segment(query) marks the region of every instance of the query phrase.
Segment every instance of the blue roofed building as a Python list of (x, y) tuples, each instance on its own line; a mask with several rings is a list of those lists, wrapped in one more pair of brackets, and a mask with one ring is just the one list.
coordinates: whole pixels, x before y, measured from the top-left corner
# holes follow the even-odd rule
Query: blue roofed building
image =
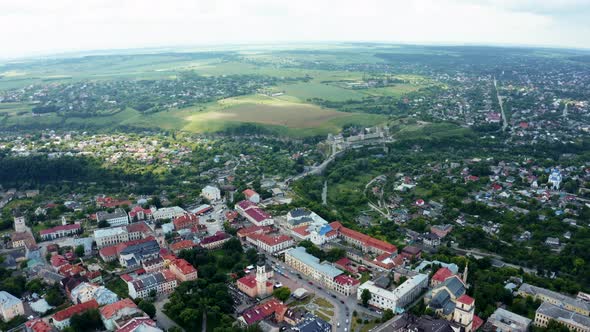
[(456, 276), (452, 276), (431, 290), (425, 295), (424, 300), (427, 305), (439, 315), (447, 319), (451, 318), (455, 309), (457, 299), (466, 293), (466, 287), (462, 280)]
[(320, 318), (310, 313), (307, 313), (299, 324), (295, 325), (292, 329), (299, 332), (331, 332), (332, 328), (331, 324)]

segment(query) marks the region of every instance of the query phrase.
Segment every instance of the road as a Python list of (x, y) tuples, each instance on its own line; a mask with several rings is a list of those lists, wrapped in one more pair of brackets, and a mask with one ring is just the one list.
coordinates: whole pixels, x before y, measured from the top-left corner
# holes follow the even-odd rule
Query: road
[[(284, 275), (275, 272), (275, 280), (280, 282), (285, 286), (289, 288), (293, 291), (300, 287), (306, 289), (309, 293), (317, 295), (324, 298), (334, 306), (334, 315), (331, 321), (335, 331), (340, 331), (344, 332), (346, 328), (349, 332), (353, 311), (366, 314), (376, 318), (381, 316), (374, 312), (357, 304), (356, 294), (347, 297), (335, 292), (334, 293), (326, 291), (325, 288), (318, 286), (314, 280), (311, 286), (307, 279), (299, 279), (297, 275), (297, 271), (293, 270), (295, 273), (290, 272), (292, 269), (283, 262), (273, 257), (267, 256), (267, 260), (276, 265), (280, 265), (281, 271)], [(340, 322), (340, 327), (336, 327), (338, 322)], [(336, 295), (335, 299), (332, 295)], [(345, 323), (348, 319), (348, 324)], [(285, 269), (281, 267), (285, 266)]]
[(157, 326), (165, 330), (167, 330), (173, 327), (177, 327), (182, 329), (184, 332), (184, 329), (183, 329), (172, 320), (163, 312), (163, 307), (169, 300), (167, 296), (157, 300), (154, 304), (156, 308), (156, 314)]
[(501, 114), (503, 122), (502, 130), (504, 131), (507, 129), (508, 125), (506, 116), (504, 111), (503, 104), (499, 91), (497, 87), (497, 81), (495, 77), (494, 78), (494, 87), (496, 91), (497, 96), (501, 112)]
[(522, 268), (526, 273), (535, 274), (536, 276), (537, 270), (522, 266), (513, 264), (507, 263), (503, 261), (503, 257), (497, 254), (484, 252), (474, 249), (462, 249), (457, 247), (452, 249), (458, 254), (461, 255), (469, 255), (483, 257), (488, 257), (493, 259), (505, 265), (505, 266), (514, 268), (518, 269)]

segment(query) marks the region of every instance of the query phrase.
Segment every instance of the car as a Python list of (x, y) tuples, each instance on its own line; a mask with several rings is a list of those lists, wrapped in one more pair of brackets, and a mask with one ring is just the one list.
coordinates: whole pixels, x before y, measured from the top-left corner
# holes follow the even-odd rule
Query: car
[(350, 323), (349, 322), (348, 318), (347, 320), (346, 318), (346, 324)]
[(337, 325), (337, 327), (340, 327), (340, 322), (338, 322)]
[(313, 282), (309, 281), (308, 283), (309, 285), (313, 285)]
[(349, 316), (349, 312), (347, 310), (346, 314), (347, 318)]
[(343, 304), (344, 304), (344, 301), (342, 300), (339, 301)]
[(332, 294), (331, 293), (331, 297), (336, 298), (336, 295)]

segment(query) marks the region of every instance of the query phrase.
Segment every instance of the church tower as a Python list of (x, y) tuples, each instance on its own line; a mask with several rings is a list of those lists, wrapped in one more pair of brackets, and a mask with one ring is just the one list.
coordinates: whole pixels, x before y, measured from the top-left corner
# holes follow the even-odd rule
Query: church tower
[(467, 263), (462, 276), (462, 280), (465, 285), (466, 287), (467, 285), (468, 269), (468, 261)]
[(266, 263), (265, 261), (265, 257), (262, 253), (262, 255), (259, 255), (259, 258), (257, 263), (256, 278), (257, 294), (259, 298), (263, 298), (269, 295), (267, 292), (267, 280), (268, 280), (266, 271), (265, 267)]
[(461, 295), (456, 301), (455, 308), (453, 314), (453, 321), (457, 323), (462, 326), (465, 332), (472, 332), (474, 313), (475, 303), (474, 305), (475, 300), (471, 297), (467, 295)]

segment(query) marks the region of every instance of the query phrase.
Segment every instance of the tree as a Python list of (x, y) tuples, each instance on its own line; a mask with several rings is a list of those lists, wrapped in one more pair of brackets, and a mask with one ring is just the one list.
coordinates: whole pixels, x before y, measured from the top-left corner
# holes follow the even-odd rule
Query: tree
[(110, 225), (105, 219), (98, 221), (98, 228), (106, 228), (110, 226)]
[(394, 317), (394, 314), (392, 310), (390, 309), (385, 309), (382, 316), (382, 322), (385, 322)]
[(361, 299), (363, 306), (365, 306), (366, 307), (372, 296), (369, 290), (364, 288), (361, 294)]
[(48, 290), (46, 294), (45, 299), (49, 305), (53, 306), (57, 306), (61, 305), (64, 301), (64, 299), (59, 289), (55, 286)]
[(81, 314), (77, 314), (72, 316), (70, 320), (70, 326), (76, 331), (94, 331), (100, 329), (102, 330), (104, 327), (102, 323), (98, 309), (90, 309)]
[(77, 257), (84, 257), (85, 253), (85, 250), (83, 245), (78, 245), (75, 249), (75, 253)]
[(279, 288), (274, 290), (273, 292), (273, 296), (283, 302), (287, 300), (290, 297), (291, 293), (290, 289), (286, 287), (281, 287)]
[(145, 300), (141, 300), (138, 305), (139, 309), (140, 309), (146, 313), (151, 318), (153, 318), (156, 314), (156, 309), (153, 303), (149, 302)]

